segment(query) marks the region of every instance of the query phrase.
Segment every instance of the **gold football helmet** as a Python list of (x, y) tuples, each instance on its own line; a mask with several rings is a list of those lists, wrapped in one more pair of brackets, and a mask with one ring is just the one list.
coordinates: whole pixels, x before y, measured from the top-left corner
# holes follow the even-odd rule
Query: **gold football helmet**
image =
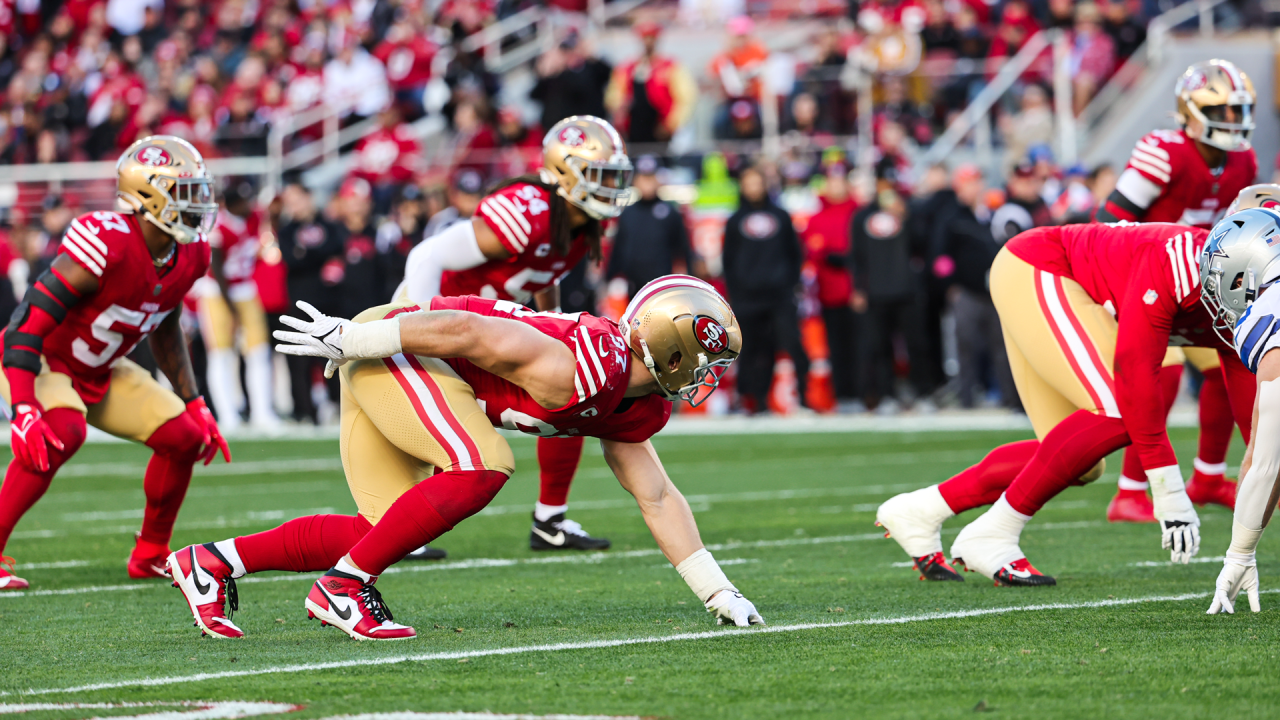
[(1280, 210), (1280, 185), (1274, 184), (1256, 184), (1244, 188), (1230, 204), (1225, 214), (1229, 216), (1242, 210), (1254, 208), (1266, 208), (1274, 210)]
[(632, 201), (631, 180), (633, 169), (626, 152), (625, 144), (611, 123), (597, 117), (582, 115), (567, 118), (555, 124), (543, 138), (543, 167), (540, 172), (543, 181), (558, 186), (558, 194), (594, 219), (616, 218)]
[(134, 212), (168, 234), (181, 244), (193, 242), (202, 234), (212, 229), (218, 210), (214, 195), (213, 179), (206, 169), (201, 155), (189, 142), (173, 136), (158, 135), (144, 138), (135, 142), (122, 154), (117, 163), (117, 198)]
[(1247, 75), (1228, 60), (1214, 59), (1189, 66), (1175, 86), (1178, 119), (1192, 138), (1225, 151), (1245, 150), (1251, 148), (1250, 137), (1255, 127), (1253, 112), (1256, 96), (1252, 82)]
[(641, 359), (658, 384), (662, 394), (668, 400), (682, 399), (694, 406), (701, 404), (715, 390), (723, 373), (740, 353), (742, 342), (741, 330), (730, 306), (711, 285), (694, 277), (682, 275), (668, 275), (647, 283), (630, 302), (620, 322), (627, 343), (632, 352)]

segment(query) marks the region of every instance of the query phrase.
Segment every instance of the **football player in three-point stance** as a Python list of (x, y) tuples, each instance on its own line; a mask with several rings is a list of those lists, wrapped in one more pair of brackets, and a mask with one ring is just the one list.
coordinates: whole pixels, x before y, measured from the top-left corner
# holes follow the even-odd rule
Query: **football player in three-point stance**
[(439, 536), (489, 503), (513, 471), (513, 455), (496, 427), (513, 427), (532, 436), (599, 437), (605, 458), (624, 488), (634, 495), (660, 549), (718, 621), (743, 626), (763, 622), (754, 606), (739, 593), (703, 546), (690, 507), (667, 476), (649, 439), (667, 423), (673, 399), (702, 402), (740, 350), (742, 339), (733, 311), (711, 286), (692, 277), (672, 275), (654, 280), (639, 291), (619, 323), (589, 315), (532, 311), (512, 302), (470, 296), (432, 299), (429, 312), (412, 305), (384, 306), (363, 312), (354, 322), (325, 316), (299, 302), (312, 319), (287, 321), (300, 332), (277, 331), (281, 352), (324, 357), (341, 366), (342, 400), (341, 454), (359, 515), (301, 517), (268, 532), (185, 548), (169, 556), (168, 565), (200, 628), (218, 637), (242, 637), (227, 612), (235, 577), (264, 570), (327, 571), (313, 586), (305, 602), (309, 614), (360, 639), (401, 639), (415, 636), (414, 629), (395, 623), (374, 584), (378, 575), (410, 551)]
[(1236, 598), (1244, 590), (1253, 613), (1260, 611), (1259, 585), (1255, 550), (1280, 498), (1280, 355), (1272, 351), (1280, 347), (1280, 292), (1270, 291), (1280, 275), (1280, 213), (1267, 207), (1234, 213), (1214, 227), (1200, 259), (1201, 294), (1215, 319), (1215, 331), (1230, 332), (1238, 357), (1256, 375), (1257, 391), (1252, 417), (1252, 438), (1241, 466), (1239, 486), (1235, 504), (1231, 540), (1208, 613), (1234, 613)]
[[(618, 216), (629, 201), (632, 168), (621, 137), (607, 121), (591, 116), (574, 116), (557, 123), (544, 135), (543, 164), (539, 177), (525, 176), (512, 179), (481, 200), (471, 221), (456, 223), (415, 247), (407, 258), (406, 277), (393, 299), (425, 306), (435, 297), (474, 295), (523, 303), (533, 300), (537, 310), (560, 311), (559, 281), (585, 257), (600, 258), (600, 221)], [(587, 550), (608, 549), (609, 540), (589, 536), (577, 522), (565, 518), (569, 489), (582, 454), (582, 437), (546, 438), (537, 440), (541, 492), (535, 507), (529, 545), (535, 550), (578, 549)], [(421, 547), (410, 558), (441, 557), (442, 552)]]
[[(1136, 145), (1112, 195), (1098, 211), (1097, 218), (1103, 222), (1130, 221), (1179, 223), (1209, 230), (1240, 191), (1254, 181), (1258, 164), (1250, 143), (1256, 97), (1250, 78), (1226, 60), (1212, 60), (1191, 65), (1174, 86), (1180, 130), (1158, 130), (1144, 136)], [(1232, 433), (1232, 414), (1217, 353), (1207, 348), (1170, 348), (1164, 360), (1161, 379), (1166, 410), (1175, 402), (1184, 362), (1189, 362), (1205, 375), (1199, 399), (1200, 429), (1199, 447), (1187, 493), (1195, 504), (1213, 503), (1233, 507), (1236, 483), (1225, 479), (1226, 457)], [(1118, 491), (1106, 511), (1110, 521), (1153, 522), (1152, 503), (1147, 494), (1148, 485), (1135, 449), (1126, 450)]]
[[(146, 507), (140, 532), (127, 567), (132, 578), (164, 577), (170, 535), (197, 460), (211, 461), (219, 450), (230, 460), (226, 444), (197, 389), (176, 309), (194, 282), (206, 273), (211, 255), (204, 234), (211, 228), (217, 212), (212, 181), (198, 152), (189, 143), (171, 136), (152, 136), (133, 143), (118, 160), (118, 197), (132, 212), (92, 212), (75, 219), (67, 229), (51, 269), (34, 281), (3, 333), (4, 354), (0, 393), (12, 408), (12, 459), (0, 490), (0, 551), (20, 518), (45, 492), (58, 469), (81, 447), (89, 424), (113, 435), (148, 445), (154, 452), (145, 472)], [(156, 360), (176, 391), (164, 390), (149, 373), (124, 357), (146, 336)], [(10, 570), (0, 569), (0, 590), (22, 589), (29, 583), (12, 574), (12, 561), (5, 557)]]
[(1234, 354), (1211, 329), (1212, 319), (1200, 301), (1198, 256), (1209, 232), (1180, 225), (1119, 223), (1038, 228), (1014, 237), (998, 254), (990, 274), (991, 293), (1001, 319), (1014, 378), (1038, 438), (997, 447), (983, 461), (943, 483), (892, 498), (879, 507), (876, 521), (912, 556), (924, 579), (960, 579), (942, 554), (940, 529), (946, 517), (993, 502), (993, 507), (961, 530), (951, 549), (953, 560), (994, 579), (998, 585), (1050, 585), (1055, 581), (1035, 570), (1017, 544), (1022, 530), (1035, 512), (1067, 486), (1098, 479), (1106, 454), (1132, 444), (1150, 481), (1163, 544), (1175, 562), (1189, 562), (1199, 549), (1199, 519), (1187, 493), (1167, 435), (1160, 377), (1162, 361), (1170, 344), (1212, 348), (1219, 351), (1235, 419), (1243, 421), (1253, 400), (1253, 380)]

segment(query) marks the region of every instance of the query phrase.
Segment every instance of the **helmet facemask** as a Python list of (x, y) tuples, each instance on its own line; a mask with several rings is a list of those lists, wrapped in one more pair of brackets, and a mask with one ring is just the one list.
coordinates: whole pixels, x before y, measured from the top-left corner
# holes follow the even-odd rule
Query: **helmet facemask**
[[(659, 390), (663, 397), (669, 401), (682, 400), (686, 402), (692, 407), (697, 407), (707, 400), (718, 387), (721, 379), (735, 358), (723, 358), (709, 362), (705, 353), (698, 353), (698, 366), (693, 371), (693, 381), (673, 392), (666, 389), (662, 376), (645, 340), (639, 340), (645, 366), (658, 385)], [(699, 395), (702, 390), (707, 391)]]
[[(1193, 118), (1201, 127), (1197, 140), (1213, 147), (1226, 151), (1247, 150), (1251, 148), (1251, 135), (1256, 126), (1253, 116), (1253, 100), (1246, 92), (1240, 91), (1232, 94), (1243, 97), (1232, 97), (1230, 105), (1215, 105), (1202, 108), (1188, 102), (1187, 107)], [(1228, 115), (1236, 121), (1229, 121)]]
[(633, 172), (632, 164), (626, 155), (616, 154), (607, 161), (591, 161), (575, 156), (565, 157), (565, 164), (577, 181), (572, 192), (566, 191), (562, 185), (559, 192), (568, 201), (581, 209), (592, 218), (599, 220), (618, 217), (624, 208), (633, 203), (631, 184)]

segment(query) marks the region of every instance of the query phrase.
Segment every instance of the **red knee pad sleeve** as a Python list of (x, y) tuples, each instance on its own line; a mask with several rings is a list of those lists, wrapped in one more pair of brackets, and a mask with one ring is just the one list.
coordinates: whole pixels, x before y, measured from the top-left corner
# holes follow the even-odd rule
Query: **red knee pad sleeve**
[(190, 456), (193, 462), (203, 443), (203, 432), (186, 411), (165, 423), (148, 437), (145, 444), (156, 453), (176, 457)]

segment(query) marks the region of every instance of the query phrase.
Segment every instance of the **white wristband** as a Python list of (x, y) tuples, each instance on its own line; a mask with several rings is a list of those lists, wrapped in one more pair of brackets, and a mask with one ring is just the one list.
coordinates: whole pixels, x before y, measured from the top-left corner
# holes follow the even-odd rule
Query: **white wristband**
[(389, 318), (360, 324), (352, 324), (345, 329), (342, 336), (342, 346), (343, 356), (348, 359), (379, 358), (389, 357), (402, 352), (400, 333), (400, 317)]
[(736, 589), (723, 572), (713, 557), (705, 548), (701, 548), (677, 565), (676, 569), (695, 594), (704, 604), (708, 601), (718, 592), (726, 589), (736, 591)]

